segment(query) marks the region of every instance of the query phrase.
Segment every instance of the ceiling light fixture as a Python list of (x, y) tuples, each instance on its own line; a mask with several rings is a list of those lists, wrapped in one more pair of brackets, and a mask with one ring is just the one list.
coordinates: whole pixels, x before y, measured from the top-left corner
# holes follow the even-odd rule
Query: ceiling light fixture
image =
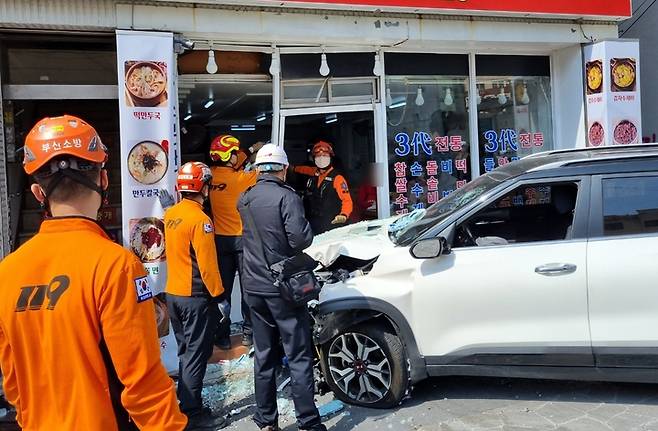
[(211, 43), (210, 48), (208, 52), (208, 59), (206, 67), (206, 71), (210, 74), (216, 74), (218, 70), (218, 66), (215, 60), (215, 53), (213, 49)]
[(254, 125), (232, 125), (231, 127), (231, 131), (254, 131), (256, 130), (256, 126)]
[(506, 104), (508, 100), (506, 95), (504, 91), (504, 85), (501, 85), (500, 90), (500, 92), (498, 96), (498, 101), (500, 105), (504, 105)]
[(422, 87), (419, 86), (417, 90), (417, 95), (415, 100), (415, 104), (418, 106), (423, 106), (425, 102), (423, 95), (423, 92)]
[(328, 114), (325, 119), (325, 123), (328, 124), (334, 123), (338, 121), (337, 114)]
[(321, 62), (319, 70), (320, 75), (324, 77), (328, 76), (330, 73), (330, 69), (328, 64), (326, 55), (324, 51), (324, 47), (322, 47)]
[(530, 98), (528, 94), (527, 83), (524, 83), (523, 89), (524, 93), (522, 98), (521, 100), (524, 105), (526, 105), (530, 103)]
[(447, 106), (452, 106), (454, 102), (454, 98), (453, 98), (451, 89), (449, 88), (445, 90), (447, 91), (446, 92), (444, 100), (444, 104)]
[(191, 113), (187, 113), (187, 115), (182, 119), (185, 121), (187, 121), (192, 118), (192, 114)]
[(204, 108), (208, 109), (209, 108), (214, 104), (214, 99), (211, 98), (206, 101), (204, 105)]
[(374, 59), (373, 74), (375, 76), (380, 76), (382, 75), (380, 57), (378, 53), (375, 53)]
[(389, 109), (394, 109), (403, 107), (407, 105), (407, 104), (406, 100), (402, 100), (391, 104), (389, 107)]
[(271, 64), (269, 69), (269, 73), (273, 76), (275, 76), (279, 74), (280, 70), (280, 57), (278, 52), (274, 50), (274, 46), (273, 45), (273, 52), (271, 58)]
[(267, 117), (268, 116), (264, 113), (262, 113), (256, 117), (256, 121), (259, 122), (265, 121)]

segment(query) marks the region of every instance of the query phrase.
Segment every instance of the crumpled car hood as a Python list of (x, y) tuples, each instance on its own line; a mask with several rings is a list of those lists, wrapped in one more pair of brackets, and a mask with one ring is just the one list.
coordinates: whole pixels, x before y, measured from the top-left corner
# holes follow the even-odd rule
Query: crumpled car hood
[(393, 244), (388, 237), (388, 226), (397, 218), (393, 217), (388, 219), (361, 222), (336, 229), (330, 231), (315, 237), (313, 243), (305, 252), (327, 267), (341, 255), (363, 260), (368, 260), (376, 258), (387, 248), (394, 248)]

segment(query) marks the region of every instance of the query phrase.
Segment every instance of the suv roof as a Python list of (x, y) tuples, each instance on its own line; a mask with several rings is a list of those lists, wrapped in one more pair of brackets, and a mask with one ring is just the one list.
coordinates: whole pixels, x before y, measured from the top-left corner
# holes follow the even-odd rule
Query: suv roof
[(541, 170), (587, 162), (622, 160), (649, 157), (658, 157), (658, 144), (645, 144), (641, 145), (615, 146), (578, 149), (560, 150), (544, 152), (531, 155), (526, 158), (532, 160), (535, 167), (530, 170)]

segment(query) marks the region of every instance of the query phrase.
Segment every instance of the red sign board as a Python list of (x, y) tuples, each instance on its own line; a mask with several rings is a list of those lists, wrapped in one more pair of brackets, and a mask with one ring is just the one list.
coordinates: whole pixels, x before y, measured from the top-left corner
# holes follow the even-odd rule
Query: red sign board
[(585, 17), (611, 17), (615, 18), (630, 17), (632, 13), (631, 0), (491, 0), (357, 0), (353, 1), (341, 0), (296, 0), (290, 1), (272, 0), (272, 3), (285, 6), (297, 6), (310, 5), (352, 8), (379, 8), (385, 10), (398, 9), (420, 9), (430, 11), (485, 13), (523, 15), (529, 14), (536, 15), (554, 15)]

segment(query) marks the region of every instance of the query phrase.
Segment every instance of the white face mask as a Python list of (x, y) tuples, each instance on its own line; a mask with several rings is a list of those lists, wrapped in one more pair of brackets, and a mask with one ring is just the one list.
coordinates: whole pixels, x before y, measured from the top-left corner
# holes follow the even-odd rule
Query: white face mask
[(330, 165), (331, 161), (331, 157), (329, 156), (317, 156), (319, 157), (315, 157), (315, 163), (318, 168), (322, 169), (326, 168)]

